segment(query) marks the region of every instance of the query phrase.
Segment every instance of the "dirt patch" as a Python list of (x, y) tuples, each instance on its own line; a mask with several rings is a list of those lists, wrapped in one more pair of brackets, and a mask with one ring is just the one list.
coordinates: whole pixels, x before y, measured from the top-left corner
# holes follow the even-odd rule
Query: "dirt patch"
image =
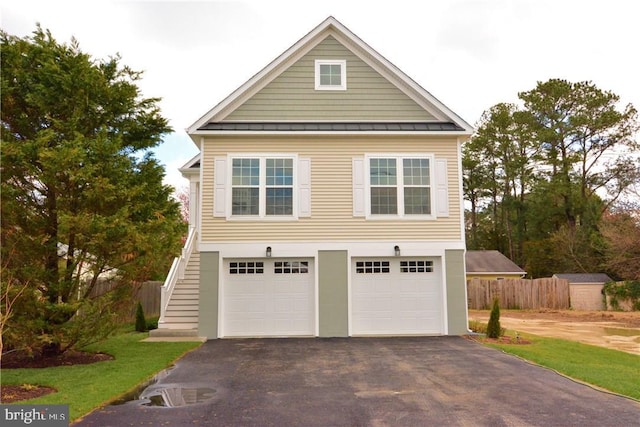
[[(500, 322), (502, 326), (510, 330), (557, 338), (565, 339), (627, 352), (640, 355), (640, 312), (616, 312), (557, 310), (501, 310)], [(479, 310), (469, 310), (469, 319), (487, 323), (489, 317), (489, 311)]]
[(11, 403), (35, 398), (56, 392), (54, 388), (31, 385), (24, 385), (3, 385), (0, 389), (0, 401), (3, 403)]
[(12, 353), (8, 353), (2, 356), (1, 369), (32, 368), (46, 368), (60, 366), (66, 366), (82, 364), (89, 364), (107, 360), (112, 360), (113, 356), (102, 353), (90, 353), (70, 350), (62, 354), (54, 357), (44, 357), (40, 356), (34, 357), (29, 357), (18, 352)]
[[(568, 322), (616, 322), (620, 327), (633, 328), (640, 328), (640, 312), (620, 312), (598, 311), (553, 310), (501, 310), (501, 317), (506, 317), (516, 319), (529, 319), (548, 320)], [(470, 317), (474, 314), (482, 315), (483, 314), (489, 315), (489, 311), (481, 310), (469, 310)]]

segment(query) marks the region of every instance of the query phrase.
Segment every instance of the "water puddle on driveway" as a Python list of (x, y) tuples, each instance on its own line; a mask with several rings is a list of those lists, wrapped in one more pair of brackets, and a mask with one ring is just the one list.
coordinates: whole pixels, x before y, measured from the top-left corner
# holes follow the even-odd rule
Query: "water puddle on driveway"
[(149, 390), (145, 390), (140, 397), (140, 401), (142, 405), (147, 406), (176, 407), (186, 406), (211, 400), (215, 397), (216, 390), (209, 388), (170, 387), (160, 387)]
[(132, 391), (124, 395), (110, 404), (115, 405), (120, 405), (130, 403), (136, 403), (145, 406), (170, 407), (178, 407), (191, 405), (207, 401), (215, 397), (216, 390), (208, 387), (191, 387), (187, 385), (175, 384), (156, 384), (160, 381), (168, 376), (172, 368), (168, 368), (158, 373), (150, 380), (142, 384)]

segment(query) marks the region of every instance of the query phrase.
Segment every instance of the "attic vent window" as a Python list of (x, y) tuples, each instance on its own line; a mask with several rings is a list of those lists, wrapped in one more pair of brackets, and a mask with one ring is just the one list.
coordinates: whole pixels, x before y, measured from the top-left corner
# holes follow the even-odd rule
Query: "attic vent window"
[(346, 90), (346, 60), (315, 60), (315, 90)]

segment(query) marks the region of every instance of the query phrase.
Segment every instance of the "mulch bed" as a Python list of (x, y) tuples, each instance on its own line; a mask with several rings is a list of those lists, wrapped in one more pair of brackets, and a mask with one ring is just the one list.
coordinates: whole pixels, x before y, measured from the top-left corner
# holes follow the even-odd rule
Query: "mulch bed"
[[(83, 364), (89, 364), (114, 359), (111, 355), (100, 353), (91, 353), (69, 350), (61, 355), (54, 357), (26, 357), (22, 354), (18, 353), (9, 353), (2, 356), (1, 369), (33, 368), (45, 368), (61, 366), (67, 366)], [(5, 403), (11, 403), (29, 399), (35, 398), (56, 392), (53, 388), (35, 385), (24, 384), (22, 385), (2, 385), (0, 388), (0, 402)]]
[(1, 369), (31, 368), (45, 368), (61, 366), (66, 366), (82, 364), (89, 364), (101, 361), (112, 360), (113, 356), (102, 353), (90, 353), (70, 350), (60, 355), (52, 357), (27, 357), (23, 354), (17, 353), (9, 353), (2, 356)]
[(0, 401), (3, 403), (11, 403), (39, 397), (56, 392), (56, 390), (50, 387), (27, 385), (4, 385), (0, 387)]
[(524, 345), (533, 343), (529, 340), (525, 339), (521, 337), (502, 336), (498, 338), (489, 338), (483, 335), (466, 335), (465, 338), (474, 341), (482, 343), (503, 344)]

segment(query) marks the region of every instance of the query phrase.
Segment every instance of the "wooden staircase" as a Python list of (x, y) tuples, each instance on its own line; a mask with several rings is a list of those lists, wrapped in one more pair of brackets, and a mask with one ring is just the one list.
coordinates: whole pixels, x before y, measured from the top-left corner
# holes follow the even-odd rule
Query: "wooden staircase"
[(152, 330), (149, 335), (152, 338), (187, 337), (198, 337), (199, 301), (200, 259), (200, 254), (197, 250), (193, 250), (189, 254), (184, 267), (184, 273), (176, 279), (175, 284), (169, 296), (169, 300), (158, 324), (158, 329)]

